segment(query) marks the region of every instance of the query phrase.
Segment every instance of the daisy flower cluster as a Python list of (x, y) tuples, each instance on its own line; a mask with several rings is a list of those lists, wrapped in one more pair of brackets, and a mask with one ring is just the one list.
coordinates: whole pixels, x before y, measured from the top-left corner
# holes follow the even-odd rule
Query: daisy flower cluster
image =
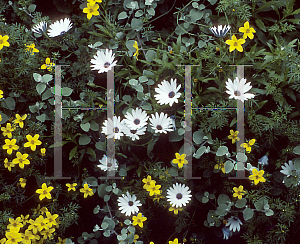
[(15, 218), (9, 218), (9, 224), (7, 225), (7, 229), (5, 233), (5, 237), (0, 240), (0, 243), (37, 243), (45, 241), (49, 238), (49, 240), (53, 238), (54, 233), (58, 227), (60, 222), (58, 214), (51, 214), (45, 206), (40, 210), (41, 214), (34, 219), (29, 218), (29, 214), (25, 216), (21, 215), (20, 217)]
[(134, 141), (139, 140), (141, 135), (144, 135), (147, 128), (146, 126), (149, 118), (150, 122), (150, 127), (153, 129), (155, 133), (166, 133), (169, 131), (173, 131), (172, 119), (162, 112), (159, 115), (156, 111), (155, 115), (151, 114), (151, 118), (150, 119), (146, 112), (139, 108), (126, 113), (125, 118), (121, 122), (121, 118), (116, 116), (113, 117), (113, 122), (110, 118), (104, 121), (102, 129), (102, 132), (110, 138), (120, 139), (124, 134), (129, 137)]

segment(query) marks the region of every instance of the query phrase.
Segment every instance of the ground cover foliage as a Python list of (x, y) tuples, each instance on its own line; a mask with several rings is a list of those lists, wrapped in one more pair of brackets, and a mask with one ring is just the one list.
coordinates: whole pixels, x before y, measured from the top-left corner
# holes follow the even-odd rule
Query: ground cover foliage
[[(298, 243), (300, 195), (299, 185), (300, 179), (300, 77), (299, 37), (300, 7), (295, 0), (264, 1), (214, 0), (176, 2), (160, 0), (91, 1), (63, 0), (46, 3), (32, 0), (4, 1), (0, 1), (0, 126), (0, 243), (156, 243), (286, 243)], [(55, 70), (58, 65), (66, 65), (61, 67), (62, 120), (62, 175), (71, 179), (44, 179), (54, 174), (55, 84)], [(235, 109), (241, 98), (239, 87), (231, 92), (229, 79), (237, 83), (237, 69), (235, 65), (244, 65), (249, 97), (244, 102), (244, 151), (237, 154), (237, 147), (241, 134), (237, 130), (237, 113)], [(107, 71), (114, 68), (115, 160), (107, 158), (106, 137), (110, 136), (107, 130)], [(191, 69), (192, 111), (190, 128), (185, 122), (185, 70), (183, 65), (194, 65)], [(184, 133), (192, 130), (192, 147), (189, 152), (192, 156), (193, 176), (201, 179), (177, 179), (183, 176), (188, 163), (184, 149)], [(246, 179), (227, 179), (235, 176), (240, 163), (244, 163)], [(97, 179), (106, 175), (114, 166), (118, 179)], [(65, 24), (50, 25), (62, 20)], [(200, 106), (214, 109), (199, 110)], [(213, 26), (217, 28), (215, 33), (209, 29)], [(223, 29), (226, 24), (230, 29)]]

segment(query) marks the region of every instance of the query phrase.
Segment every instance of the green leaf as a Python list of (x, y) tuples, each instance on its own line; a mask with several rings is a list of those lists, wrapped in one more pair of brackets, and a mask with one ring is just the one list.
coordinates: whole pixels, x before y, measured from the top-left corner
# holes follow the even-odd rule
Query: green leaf
[(147, 153), (148, 157), (149, 155), (152, 151), (154, 147), (154, 146), (159, 138), (159, 136), (154, 136), (153, 135), (152, 140), (147, 146)]
[(46, 84), (42, 83), (38, 83), (36, 86), (36, 89), (39, 95), (41, 95), (41, 93), (43, 93), (46, 88)]
[(104, 201), (107, 202), (110, 200), (110, 195), (105, 195), (104, 197)]
[(181, 141), (183, 138), (183, 136), (178, 134), (178, 130), (174, 130), (176, 131), (171, 131), (169, 134), (169, 141), (172, 142)]
[(209, 198), (207, 197), (203, 197), (202, 199), (202, 203), (207, 203), (209, 200)]
[(49, 97), (53, 97), (54, 96), (50, 89), (48, 89), (43, 93), (42, 97), (42, 101), (43, 101), (49, 98)]
[(274, 214), (273, 210), (269, 209), (265, 210), (265, 215), (268, 216), (272, 216)]
[(148, 14), (154, 16), (155, 14), (155, 10), (153, 8), (149, 8), (148, 10), (147, 8), (147, 12), (150, 13)]
[(86, 145), (90, 143), (91, 139), (90, 137), (89, 137), (85, 134), (84, 134), (80, 136), (79, 141), (79, 145)]
[(185, 133), (185, 129), (181, 128), (179, 128), (178, 131), (178, 135), (180, 135), (180, 136), (184, 134)]
[(45, 114), (41, 114), (43, 115), (36, 116), (36, 119), (42, 122), (44, 122), (46, 118), (46, 115)]
[(296, 170), (300, 169), (300, 158), (296, 158), (295, 160), (294, 158), (294, 162), (293, 160), (295, 170)]
[(35, 11), (36, 7), (36, 5), (34, 4), (32, 4), (28, 6), (28, 11), (31, 13)]
[(208, 0), (212, 6), (213, 5), (218, 1), (216, 0)]
[(131, 22), (131, 27), (135, 29), (137, 31), (141, 31), (143, 28), (143, 21), (141, 19), (133, 18)]
[[(142, 11), (144, 10), (137, 10), (139, 11), (135, 12), (135, 17), (137, 17), (138, 18), (142, 16), (144, 12)], [(127, 16), (126, 15), (126, 17), (127, 17)]]
[(299, 155), (300, 155), (300, 145), (298, 146), (297, 146), (293, 149), (293, 153)]
[(45, 74), (47, 75), (43, 75), (42, 80), (42, 82), (47, 83), (53, 79), (53, 76), (49, 74)]
[(266, 32), (266, 28), (263, 22), (261, 21), (263, 20), (257, 19), (255, 21), (258, 27), (265, 32)]
[(100, 184), (102, 185), (98, 185), (97, 190), (98, 196), (102, 198), (105, 197), (103, 196), (107, 194), (107, 193), (105, 189), (106, 189), (106, 184)]
[(203, 142), (203, 138), (205, 134), (204, 134), (203, 130), (199, 130), (193, 133), (193, 141), (197, 144), (201, 144)]
[(33, 76), (36, 82), (41, 82), (42, 80), (42, 76), (41, 75), (37, 73), (33, 73)]
[(99, 124), (97, 123), (93, 120), (92, 120), (88, 123), (90, 123), (90, 129), (94, 131), (99, 131)]
[(4, 103), (4, 107), (10, 110), (14, 110), (15, 108), (15, 100), (11, 97), (7, 97), (6, 99), (5, 97)]
[(235, 204), (235, 205), (237, 208), (241, 208), (245, 207), (245, 206), (247, 202), (247, 200), (243, 198), (242, 199), (238, 199)]
[(230, 202), (230, 198), (226, 195), (224, 194), (220, 194), (217, 200), (218, 204), (218, 205), (223, 204), (228, 204)]
[(62, 96), (67, 96), (71, 95), (71, 94), (73, 90), (73, 89), (67, 87), (63, 87), (62, 90)]
[(107, 224), (109, 223), (103, 222), (102, 221), (101, 228), (103, 229), (107, 229), (109, 225)]
[(234, 163), (231, 161), (229, 160), (225, 162), (225, 172), (228, 173), (232, 171), (234, 167)]
[(96, 161), (96, 154), (94, 150), (92, 148), (88, 147), (87, 150), (87, 154), (91, 155), (92, 156), (94, 161)]
[(217, 207), (216, 214), (218, 214), (220, 216), (225, 216), (227, 214), (228, 210), (228, 205), (226, 204), (221, 204)]
[(173, 177), (179, 176), (178, 175), (178, 170), (175, 168), (173, 167), (169, 169), (168, 173)]
[(247, 157), (245, 153), (237, 153), (237, 161), (242, 162), (246, 162), (247, 161)]
[(194, 157), (198, 159), (203, 155), (206, 149), (206, 147), (204, 146), (202, 146), (199, 148), (198, 149), (196, 152), (195, 156)]
[(243, 217), (245, 221), (246, 221), (252, 218), (254, 214), (253, 210), (249, 208), (245, 208), (243, 212)]
[(153, 59), (158, 57), (157, 56), (157, 55), (155, 51), (153, 50), (148, 50), (146, 53), (146, 57), (145, 57), (148, 62), (152, 62)]
[[(122, 12), (118, 15), (118, 20), (120, 20), (124, 19), (128, 17), (127, 12), (124, 11)], [(137, 15), (136, 17), (138, 17)]]
[(88, 132), (90, 128), (90, 123), (88, 122), (86, 123), (81, 123), (80, 125), (81, 129), (85, 131), (86, 132)]
[[(197, 22), (197, 20), (200, 20), (203, 16), (203, 12), (197, 9), (191, 9), (189, 14), (191, 18), (192, 22)], [(184, 28), (186, 29), (189, 27)]]
[(217, 151), (216, 154), (216, 156), (222, 156), (226, 154), (227, 152), (228, 154), (228, 148), (225, 146), (220, 146)]
[(126, 177), (127, 175), (127, 173), (125, 169), (120, 169), (119, 171), (119, 175), (122, 177)]
[(77, 151), (77, 146), (76, 146), (70, 151), (69, 156), (69, 160), (71, 160), (73, 158)]

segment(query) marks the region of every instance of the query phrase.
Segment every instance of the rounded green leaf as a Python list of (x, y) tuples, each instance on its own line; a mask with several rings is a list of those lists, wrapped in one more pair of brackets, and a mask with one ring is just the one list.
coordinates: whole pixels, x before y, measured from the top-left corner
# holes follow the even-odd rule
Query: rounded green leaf
[(4, 103), (4, 107), (9, 109), (10, 110), (14, 110), (15, 108), (15, 100), (11, 97), (7, 97), (6, 99), (5, 97)]
[(103, 198), (106, 193), (107, 193), (105, 189), (106, 189), (106, 184), (100, 184), (102, 185), (98, 185), (97, 192), (99, 197)]
[(227, 173), (231, 172), (234, 167), (234, 163), (231, 161), (229, 160), (225, 162), (225, 172)]
[(179, 176), (178, 175), (178, 170), (175, 168), (169, 168), (171, 169), (167, 172), (173, 177)]
[(230, 202), (230, 198), (226, 195), (224, 194), (220, 194), (217, 200), (217, 201), (219, 205), (222, 204), (228, 204)]
[(102, 230), (103, 229), (107, 229), (109, 225), (107, 224), (109, 223), (103, 222), (101, 225)]
[(203, 155), (206, 150), (206, 147), (205, 146), (201, 146), (196, 152), (197, 153), (193, 156), (198, 159)]
[(245, 207), (247, 200), (243, 198), (242, 199), (238, 199), (235, 204), (235, 205), (237, 208), (241, 208)]
[[(135, 14), (135, 18), (136, 16), (137, 18), (142, 16), (143, 15), (143, 11), (142, 10), (138, 10)], [(127, 16), (126, 15), (126, 17), (127, 17)]]
[(237, 160), (240, 162), (246, 162), (247, 160), (247, 155), (246, 157), (245, 153), (239, 153), (241, 152), (237, 153)]
[(226, 154), (227, 152), (228, 154), (228, 148), (225, 146), (220, 146), (217, 151), (216, 154), (216, 156), (222, 156)]
[(53, 76), (49, 74), (45, 74), (47, 75), (43, 75), (42, 80), (42, 82), (47, 83), (53, 79)]
[(124, 19), (128, 17), (127, 12), (124, 11), (122, 12), (118, 15), (118, 20), (120, 20)]
[(85, 134), (84, 134), (80, 136), (79, 141), (79, 145), (86, 145), (90, 143), (91, 139), (90, 137), (89, 137)]
[(207, 203), (209, 200), (209, 198), (207, 197), (203, 197), (202, 199), (202, 203)]
[(62, 90), (62, 96), (67, 96), (71, 95), (71, 94), (73, 90), (73, 89), (67, 87), (63, 87)]
[(151, 62), (153, 58), (157, 58), (157, 55), (155, 51), (153, 50), (148, 50), (146, 53), (146, 58), (145, 56), (146, 60), (146, 61)]
[(90, 128), (90, 123), (88, 122), (86, 123), (81, 123), (80, 125), (81, 129), (85, 131), (86, 132), (88, 132)]
[(143, 28), (143, 21), (141, 19), (133, 18), (131, 22), (131, 27), (135, 29), (137, 31), (141, 31)]
[(300, 155), (300, 145), (298, 146), (297, 146), (293, 149), (293, 153), (299, 155)]
[(105, 195), (104, 197), (104, 201), (107, 202), (110, 200), (110, 195)]
[(36, 119), (42, 122), (44, 122), (46, 118), (46, 115), (45, 114), (41, 114), (43, 115), (36, 116)]
[(245, 221), (246, 221), (252, 218), (254, 214), (253, 210), (249, 208), (245, 208), (243, 212), (243, 217)]
[(201, 144), (203, 142), (204, 132), (201, 130), (199, 130), (193, 133), (193, 141), (197, 144)]
[(218, 214), (220, 216), (225, 216), (227, 214), (228, 210), (228, 205), (226, 204), (221, 204), (217, 207), (216, 214)]
[(46, 84), (43, 83), (39, 83), (36, 85), (36, 89), (39, 95), (41, 95), (42, 91), (43, 93), (46, 88)]
[(41, 82), (42, 80), (42, 76), (41, 75), (37, 73), (33, 73), (33, 76), (36, 82)]

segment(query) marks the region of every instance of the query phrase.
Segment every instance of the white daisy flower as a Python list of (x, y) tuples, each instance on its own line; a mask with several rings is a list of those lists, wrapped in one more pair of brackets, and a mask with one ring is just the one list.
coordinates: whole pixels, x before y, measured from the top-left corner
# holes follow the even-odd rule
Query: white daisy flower
[(243, 102), (248, 99), (253, 98), (254, 98), (255, 95), (254, 94), (246, 93), (245, 92), (249, 91), (252, 87), (250, 84), (250, 82), (246, 84), (246, 79), (244, 78), (240, 79), (240, 81), (238, 77), (236, 77), (233, 83), (230, 78), (228, 78), (228, 82), (226, 82), (226, 88), (229, 89), (225, 92), (231, 96), (228, 98), (232, 98), (240, 100)]
[(144, 135), (146, 130), (146, 127), (142, 127), (137, 129), (132, 129), (126, 126), (124, 126), (123, 130), (125, 135), (131, 138), (133, 141), (138, 140), (139, 140), (139, 135)]
[(173, 189), (171, 186), (167, 191), (167, 197), (166, 195), (167, 201), (169, 201), (173, 208), (174, 207), (179, 208), (187, 205), (191, 199), (192, 195), (190, 195), (191, 192), (187, 186), (181, 184), (175, 183), (177, 184), (173, 184)]
[(150, 120), (151, 127), (155, 130), (155, 133), (167, 133), (167, 131), (173, 131), (172, 119), (168, 118), (167, 115), (162, 112), (160, 115), (156, 112), (155, 115), (155, 117), (152, 113), (151, 116), (153, 118), (148, 119)]
[(40, 23), (32, 27), (32, 31), (38, 34), (42, 34), (41, 35), (46, 31), (47, 27), (47, 23), (45, 21), (41, 21)]
[(103, 157), (100, 161), (99, 159), (100, 164), (96, 166), (98, 167), (102, 170), (104, 171), (108, 171), (117, 170), (118, 168), (117, 160), (116, 159), (112, 160), (111, 158), (107, 158), (106, 154), (105, 156), (104, 154)]
[(180, 97), (181, 93), (177, 91), (180, 89), (181, 85), (182, 84), (179, 84), (178, 88), (176, 84), (176, 79), (173, 80), (171, 77), (171, 82), (169, 83), (168, 81), (164, 80), (163, 80), (161, 84), (158, 85), (158, 88), (155, 88), (155, 91), (159, 94), (155, 94), (154, 96), (160, 105), (161, 104), (169, 104), (171, 107), (175, 101), (176, 104), (177, 102), (178, 104), (178, 98)]
[(119, 209), (122, 212), (120, 213), (125, 213), (126, 216), (131, 216), (129, 215), (137, 213), (139, 212), (139, 208), (137, 207), (142, 206), (142, 205), (139, 200), (138, 201), (135, 195), (130, 196), (129, 192), (126, 192), (127, 195), (123, 194), (122, 193), (122, 197), (117, 198)]
[(218, 25), (218, 27), (214, 26), (214, 27), (209, 28), (212, 33), (217, 37), (223, 37), (227, 34), (231, 27), (231, 26), (228, 25), (227, 27), (226, 24), (223, 28), (222, 25)]
[(134, 130), (147, 125), (147, 121), (149, 117), (146, 112), (139, 108), (136, 108), (134, 111), (133, 109), (131, 113), (127, 112), (125, 115), (126, 119), (123, 120), (124, 122), (129, 128)]
[(232, 236), (232, 232), (228, 229), (230, 228), (224, 227), (222, 229), (223, 235), (223, 239), (227, 239), (226, 240), (231, 236)]
[(90, 60), (93, 65), (90, 66), (94, 69), (92, 70), (99, 70), (98, 73), (108, 72), (112, 67), (116, 65), (117, 61), (114, 61), (114, 55), (116, 54), (112, 54), (112, 50), (109, 50), (107, 48), (105, 53), (99, 50), (98, 50), (96, 55), (94, 55), (94, 59)]
[(69, 18), (65, 18), (55, 22), (49, 26), (48, 34), (50, 37), (54, 37), (65, 34), (67, 32), (72, 28), (72, 24), (70, 19)]
[(109, 119), (104, 121), (103, 125), (102, 132), (103, 133), (109, 136), (108, 137), (108, 138), (112, 138), (113, 137), (116, 139), (120, 139), (121, 135), (122, 137), (123, 135), (124, 124), (120, 122), (120, 117), (114, 116), (113, 118), (113, 122), (109, 117)]
[(227, 226), (229, 226), (229, 230), (234, 232), (237, 231), (235, 230), (240, 231), (240, 225), (242, 225), (242, 223), (240, 219), (237, 217), (234, 216), (230, 217), (227, 221), (226, 227)]

